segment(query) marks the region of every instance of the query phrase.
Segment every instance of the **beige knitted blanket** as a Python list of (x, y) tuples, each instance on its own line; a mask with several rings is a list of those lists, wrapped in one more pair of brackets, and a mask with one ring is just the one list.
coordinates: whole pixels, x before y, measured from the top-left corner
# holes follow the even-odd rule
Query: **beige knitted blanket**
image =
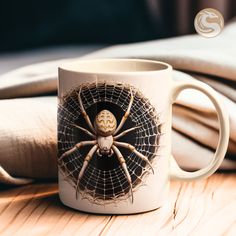
[[(57, 84), (57, 67), (69, 59), (57, 61), (47, 62), (28, 66), (0, 76), (0, 182), (10, 184), (23, 184), (36, 179), (57, 178), (57, 143), (56, 124), (57, 102), (56, 96)], [(130, 57), (160, 60), (171, 64), (175, 70), (183, 71), (193, 77), (210, 85), (220, 93), (230, 116), (230, 140), (227, 155), (221, 167), (223, 169), (236, 169), (236, 43), (236, 23), (230, 23), (219, 37), (207, 39), (195, 35), (128, 45), (114, 46), (88, 55), (84, 58), (117, 57)], [(173, 146), (172, 151), (179, 164), (184, 168), (195, 169), (205, 166), (210, 162), (217, 144), (218, 136), (218, 128), (217, 117), (212, 105), (205, 96), (196, 91), (188, 90), (181, 94), (174, 108), (173, 125)], [(181, 78), (190, 79), (186, 74), (175, 71), (173, 75)]]

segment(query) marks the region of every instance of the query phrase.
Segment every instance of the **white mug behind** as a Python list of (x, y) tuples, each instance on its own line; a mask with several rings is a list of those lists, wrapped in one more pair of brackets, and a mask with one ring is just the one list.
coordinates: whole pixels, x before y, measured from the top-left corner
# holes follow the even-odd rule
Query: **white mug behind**
[[(186, 180), (195, 180), (207, 177), (216, 171), (223, 159), (227, 149), (229, 137), (229, 125), (228, 116), (216, 92), (208, 86), (200, 82), (175, 81), (172, 75), (172, 67), (166, 63), (155, 61), (136, 59), (99, 59), (97, 60), (82, 60), (64, 65), (59, 68), (59, 95), (58, 118), (58, 154), (59, 176), (59, 193), (61, 201), (66, 205), (79, 210), (94, 213), (117, 214), (128, 214), (149, 211), (160, 207), (167, 197), (170, 177)], [(220, 125), (220, 136), (218, 146), (213, 161), (206, 167), (194, 172), (188, 172), (180, 169), (171, 154), (171, 133), (172, 105), (179, 93), (186, 88), (196, 89), (206, 94), (212, 101), (217, 111)]]

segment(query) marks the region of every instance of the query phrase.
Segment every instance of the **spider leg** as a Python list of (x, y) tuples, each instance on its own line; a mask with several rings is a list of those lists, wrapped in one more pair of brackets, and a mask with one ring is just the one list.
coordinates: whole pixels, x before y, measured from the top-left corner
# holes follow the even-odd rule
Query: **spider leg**
[(85, 158), (81, 169), (79, 173), (77, 182), (76, 187), (76, 199), (78, 199), (78, 195), (79, 191), (78, 190), (80, 181), (82, 178), (88, 165), (88, 164), (92, 158), (94, 154), (98, 148), (98, 146), (96, 143), (90, 150)]
[(118, 131), (122, 128), (130, 113), (131, 107), (134, 99), (131, 87), (130, 89), (130, 93), (131, 95), (129, 104), (127, 110), (122, 118), (120, 123), (116, 130), (115, 129), (114, 135), (117, 134)]
[(96, 132), (91, 122), (89, 117), (86, 112), (84, 108), (80, 94), (81, 94), (82, 87), (81, 86), (78, 95), (77, 93), (78, 97), (78, 98), (80, 106), (81, 112), (88, 125), (93, 132), (96, 133)]
[(138, 151), (136, 149), (133, 145), (123, 142), (120, 142), (114, 141), (114, 145), (122, 147), (127, 148), (134, 153), (143, 160), (149, 165), (154, 175), (154, 170), (149, 160), (148, 159), (148, 158)]
[(86, 129), (82, 127), (72, 123), (71, 125), (83, 131), (91, 137), (95, 139), (96, 139), (96, 136)]
[(114, 140), (116, 140), (130, 132), (140, 127), (138, 126), (131, 128), (124, 131), (118, 135), (114, 136), (114, 138), (113, 136)]
[(78, 143), (73, 147), (72, 148), (65, 152), (59, 157), (59, 161), (60, 161), (65, 157), (69, 155), (75, 151), (83, 146), (92, 145), (96, 144), (97, 142), (97, 140), (92, 140), (94, 141), (83, 141)]
[(131, 198), (132, 204), (133, 202), (133, 197), (132, 182), (131, 177), (128, 170), (125, 160), (123, 156), (119, 150), (115, 145), (112, 145), (112, 148), (116, 155), (124, 171), (128, 182), (130, 186)]

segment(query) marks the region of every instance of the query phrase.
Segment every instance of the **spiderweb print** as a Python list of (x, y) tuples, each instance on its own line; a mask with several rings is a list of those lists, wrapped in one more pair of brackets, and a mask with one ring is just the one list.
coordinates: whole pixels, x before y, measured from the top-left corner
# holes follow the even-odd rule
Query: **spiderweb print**
[[(95, 82), (93, 83), (83, 84), (71, 91), (61, 98), (58, 107), (58, 154), (59, 170), (63, 176), (75, 189), (75, 196), (78, 177), (85, 158), (92, 146), (85, 146), (78, 149), (61, 159), (62, 154), (74, 147), (74, 145), (82, 141), (94, 140), (89, 135), (74, 126), (78, 125), (91, 131), (89, 127), (81, 113), (78, 96), (80, 88), (82, 86), (80, 95), (84, 107), (92, 123), (93, 123), (96, 116), (100, 111), (106, 109), (113, 113), (117, 121), (117, 125), (119, 124), (128, 107), (131, 98), (130, 89), (132, 90), (134, 100), (131, 107), (130, 114), (121, 130), (118, 133), (122, 132), (133, 127), (137, 127), (136, 129), (119, 138), (117, 141), (129, 143), (135, 147), (138, 151), (147, 157), (153, 167), (154, 167), (159, 155), (161, 132), (161, 123), (158, 114), (155, 109), (139, 90), (129, 85), (125, 84), (102, 82)], [(123, 169), (115, 154), (111, 156), (100, 156), (95, 153), (90, 161), (78, 186), (78, 191), (82, 198), (85, 198), (96, 204), (102, 204), (110, 202), (115, 202), (126, 199), (130, 197), (130, 187)], [(149, 165), (134, 153), (127, 149), (122, 147), (118, 147), (126, 162), (128, 170), (132, 180), (132, 187), (133, 191), (137, 190), (139, 186), (145, 184), (145, 179), (149, 174), (153, 174), (150, 170)]]

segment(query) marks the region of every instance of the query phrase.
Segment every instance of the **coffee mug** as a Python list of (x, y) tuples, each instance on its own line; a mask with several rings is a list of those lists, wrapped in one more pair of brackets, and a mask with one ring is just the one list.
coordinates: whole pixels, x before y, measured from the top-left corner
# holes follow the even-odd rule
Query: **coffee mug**
[[(62, 202), (67, 206), (86, 212), (112, 214), (128, 214), (149, 211), (159, 208), (164, 202), (168, 195), (170, 177), (182, 180), (195, 180), (207, 177), (216, 171), (223, 159), (226, 152), (229, 138), (229, 123), (227, 114), (216, 92), (204, 83), (196, 81), (180, 81), (173, 78), (171, 66), (163, 62), (137, 59), (98, 59), (96, 60), (81, 60), (62, 65), (59, 70), (58, 137), (59, 196)], [(189, 88), (199, 90), (208, 96), (216, 108), (220, 125), (220, 134), (219, 141), (214, 158), (208, 166), (194, 172), (188, 172), (180, 169), (171, 154), (171, 133), (172, 105), (179, 93), (183, 90)]]

